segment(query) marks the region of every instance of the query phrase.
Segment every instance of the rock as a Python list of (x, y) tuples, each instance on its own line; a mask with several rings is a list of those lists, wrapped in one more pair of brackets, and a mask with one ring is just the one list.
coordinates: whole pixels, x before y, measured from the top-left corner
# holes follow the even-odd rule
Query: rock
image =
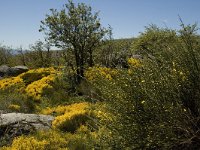
[(3, 126), (17, 126), (24, 125), (24, 124), (32, 126), (34, 129), (38, 130), (49, 129), (51, 128), (51, 124), (54, 119), (54, 117), (49, 115), (45, 115), (31, 114), (15, 113), (8, 113), (6, 114), (1, 114), (0, 117), (0, 129), (2, 125)]
[(0, 68), (0, 76), (2, 77), (6, 75), (9, 71), (10, 67), (6, 65), (1, 65)]
[(14, 66), (16, 67), (11, 67), (9, 70), (9, 71), (8, 75), (11, 76), (16, 76), (20, 74), (29, 70), (28, 67), (24, 66)]
[(18, 113), (11, 113), (3, 114), (1, 113), (6, 113), (2, 111), (0, 113), (0, 147), (7, 145), (5, 144), (10, 144), (15, 137), (23, 135), (27, 135), (36, 131), (37, 130), (47, 130), (51, 128), (51, 124), (54, 119), (54, 117), (49, 115), (28, 114)]
[(20, 74), (29, 70), (28, 67), (24, 66), (20, 66), (10, 67), (6, 65), (2, 65), (1, 67), (0, 65), (0, 77), (9, 76), (16, 76)]

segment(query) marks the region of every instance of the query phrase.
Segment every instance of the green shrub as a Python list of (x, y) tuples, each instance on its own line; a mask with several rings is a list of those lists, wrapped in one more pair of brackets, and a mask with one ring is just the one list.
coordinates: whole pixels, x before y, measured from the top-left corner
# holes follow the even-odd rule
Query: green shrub
[(40, 73), (36, 72), (32, 72), (30, 73), (26, 73), (23, 75), (21, 77), (26, 85), (27, 85), (33, 82), (41, 79), (45, 76), (47, 76), (51, 74), (48, 72), (44, 72)]
[(52, 85), (52, 89), (45, 89), (43, 93), (43, 97), (47, 98), (49, 102), (49, 105), (57, 105), (63, 103), (68, 102), (71, 92), (70, 94), (69, 84), (65, 79), (63, 76), (64, 75), (60, 75), (56, 76), (56, 77), (54, 81), (51, 85)]
[[(133, 67), (126, 71), (126, 69), (119, 71), (118, 77), (110, 81), (101, 79), (94, 81), (93, 85), (101, 91), (101, 96), (108, 104), (107, 109), (116, 116), (116, 120), (110, 123), (103, 123), (109, 129), (112, 134), (112, 138), (107, 145), (113, 149), (177, 149), (179, 145), (182, 149), (184, 144), (188, 146), (185, 147), (193, 148), (197, 147), (199, 142), (197, 133), (199, 129), (198, 123), (199, 109), (199, 82), (199, 63), (200, 61), (198, 36), (193, 32), (195, 27), (183, 27), (179, 34), (174, 31), (170, 31), (165, 29), (151, 29), (151, 32), (148, 31), (141, 35), (139, 41), (142, 41), (141, 45), (146, 46), (149, 48), (144, 50), (146, 55), (143, 60), (141, 60), (142, 65), (137, 67)], [(174, 41), (170, 41), (171, 33), (173, 34)], [(156, 51), (145, 51), (152, 48)], [(185, 144), (188, 140), (191, 144)], [(106, 138), (103, 142), (107, 143)]]
[[(0, 110), (2, 110), (6, 112), (22, 112), (27, 113), (34, 112), (35, 108), (35, 104), (34, 106), (33, 101), (30, 101), (28, 97), (20, 93), (16, 92), (13, 91), (15, 90), (8, 89), (4, 91), (0, 91)], [(16, 87), (11, 87), (14, 88)]]

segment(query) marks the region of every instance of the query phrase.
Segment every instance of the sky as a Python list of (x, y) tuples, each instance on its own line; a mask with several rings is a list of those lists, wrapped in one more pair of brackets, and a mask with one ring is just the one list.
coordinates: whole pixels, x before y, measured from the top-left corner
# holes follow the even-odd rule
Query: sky
[[(99, 12), (99, 16), (101, 20), (101, 24), (107, 28), (109, 24), (113, 29), (113, 36), (115, 39), (122, 38), (129, 38), (136, 37), (145, 30), (145, 26), (147, 26), (150, 24), (155, 24), (161, 27), (166, 27), (175, 29), (179, 28), (180, 23), (178, 15), (180, 16), (185, 24), (192, 24), (197, 22), (200, 27), (200, 0), (74, 0), (74, 3), (85, 3), (91, 6), (93, 12)], [(11, 47), (15, 49), (21, 47), (28, 50), (30, 45), (35, 43), (38, 39), (43, 40), (44, 38), (44, 34), (38, 31), (40, 26), (40, 21), (45, 19), (45, 15), (49, 13), (49, 9), (54, 8), (59, 10), (63, 8), (63, 4), (67, 3), (67, 0), (0, 0), (0, 45), (3, 45)]]

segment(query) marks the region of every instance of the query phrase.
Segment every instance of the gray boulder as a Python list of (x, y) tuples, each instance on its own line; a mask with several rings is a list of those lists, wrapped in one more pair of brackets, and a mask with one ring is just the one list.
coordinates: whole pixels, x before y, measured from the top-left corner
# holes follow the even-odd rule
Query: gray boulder
[(16, 76), (20, 74), (29, 70), (28, 67), (24, 66), (14, 66), (16, 67), (11, 67), (9, 70), (8, 75), (11, 76)]
[(10, 68), (9, 66), (5, 65), (1, 65), (0, 68), (0, 76), (3, 77), (4, 76), (9, 72)]
[(20, 66), (10, 67), (6, 65), (2, 65), (1, 67), (0, 65), (0, 77), (9, 76), (16, 76), (20, 74), (29, 70), (28, 67), (24, 66)]
[(0, 111), (0, 147), (7, 145), (5, 144), (10, 144), (15, 137), (23, 135), (27, 135), (36, 131), (37, 130), (47, 130), (51, 128), (52, 121), (54, 120), (54, 117), (49, 115), (28, 114), (18, 113), (13, 113), (1, 114), (6, 112)]
[(49, 115), (43, 115), (33, 114), (15, 113), (8, 113), (6, 114), (1, 114), (0, 117), (0, 128), (3, 127), (8, 126), (13, 127), (17, 127), (25, 125), (27, 125), (34, 128), (36, 130), (50, 129), (51, 128), (51, 124), (54, 119), (54, 117)]

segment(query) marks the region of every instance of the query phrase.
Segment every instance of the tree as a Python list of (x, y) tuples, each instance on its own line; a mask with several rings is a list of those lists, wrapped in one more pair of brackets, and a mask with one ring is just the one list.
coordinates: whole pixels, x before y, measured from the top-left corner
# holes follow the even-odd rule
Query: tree
[[(144, 57), (148, 57), (149, 58), (154, 59), (159, 62), (162, 60), (164, 60), (169, 59), (168, 60), (172, 58), (171, 54), (173, 49), (177, 47), (178, 39), (178, 37), (176, 31), (171, 29), (165, 28), (161, 28), (153, 24), (146, 27), (145, 26), (145, 31), (134, 41), (131, 47), (132, 47), (132, 49), (133, 53), (141, 55)], [(162, 54), (165, 53), (165, 55)], [(162, 58), (159, 57), (163, 56), (162, 57)]]
[(44, 67), (44, 62), (43, 49), (43, 45), (42, 41), (37, 41), (35, 44), (30, 46), (31, 50), (33, 51), (32, 55), (33, 61), (35, 61), (36, 68), (37, 67)]
[(127, 59), (132, 56), (131, 50), (131, 46), (134, 40), (134, 38), (124, 39), (113, 39), (109, 37), (107, 41), (103, 42), (101, 46), (98, 47), (95, 54), (96, 58), (96, 60), (95, 61), (104, 66), (113, 68), (118, 67), (126, 68), (127, 66)]
[(112, 30), (113, 30), (111, 26), (109, 24), (108, 33), (108, 38), (105, 44), (103, 46), (106, 48), (102, 48), (101, 52), (100, 50), (101, 54), (100, 52), (101, 57), (100, 57), (102, 64), (108, 67), (111, 67), (111, 62), (112, 56), (114, 52), (112, 51), (114, 51), (113, 44), (113, 34)]
[(50, 50), (51, 46), (52, 45), (48, 42), (46, 43), (45, 43), (43, 47), (46, 49), (46, 53), (45, 62), (45, 67), (50, 67), (52, 60), (51, 56), (52, 58), (52, 54)]
[(4, 65), (7, 64), (7, 65), (11, 64), (12, 58), (13, 54), (12, 56), (12, 51), (9, 47), (3, 46), (0, 45), (0, 65)]
[(39, 67), (49, 67), (51, 64), (51, 58), (50, 45), (51, 47), (50, 43), (46, 42), (48, 43), (43, 43), (43, 42), (39, 40), (40, 41), (38, 41), (34, 44), (30, 46), (30, 47), (33, 52), (30, 53), (31, 56), (30, 57), (32, 58), (32, 62), (34, 62), (34, 66)]
[(23, 53), (25, 53), (22, 48), (22, 47), (21, 45), (18, 51), (19, 55), (19, 59), (24, 66), (26, 66), (26, 61), (25, 54)]
[(83, 3), (78, 3), (77, 7), (72, 0), (69, 0), (68, 3), (64, 5), (64, 7), (60, 12), (55, 9), (50, 9), (51, 13), (50, 15), (46, 15), (45, 21), (41, 21), (41, 26), (39, 31), (43, 31), (47, 35), (47, 39), (55, 44), (55, 46), (65, 48), (72, 51), (75, 61), (77, 77), (76, 76), (77, 83), (80, 83), (81, 79), (84, 75), (85, 65), (93, 66), (93, 52), (103, 38), (107, 31), (105, 28), (101, 27), (100, 20), (97, 12), (92, 13), (92, 7), (88, 6)]

